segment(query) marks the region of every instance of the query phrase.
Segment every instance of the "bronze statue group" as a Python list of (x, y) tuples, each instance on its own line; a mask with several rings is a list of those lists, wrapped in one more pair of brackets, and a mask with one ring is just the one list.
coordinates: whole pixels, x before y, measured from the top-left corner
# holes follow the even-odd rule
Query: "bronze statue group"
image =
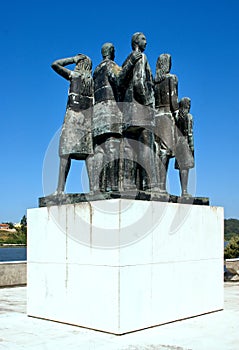
[[(55, 71), (70, 82), (66, 112), (61, 133), (59, 149), (60, 162), (59, 177), (56, 195), (64, 193), (66, 181), (69, 171), (72, 159), (85, 160), (89, 178), (90, 192), (95, 193), (102, 192), (143, 191), (162, 196), (168, 196), (166, 185), (167, 172), (170, 158), (175, 158), (175, 168), (179, 170), (180, 180), (183, 197), (190, 197), (187, 190), (189, 169), (194, 167), (193, 121), (190, 112), (190, 100), (187, 96), (178, 101), (178, 81), (176, 76), (170, 73), (171, 65), (171, 55), (163, 54), (158, 57), (156, 68), (156, 75), (154, 79), (146, 56), (143, 52), (147, 46), (145, 34), (137, 32), (132, 37), (132, 51), (121, 67), (114, 62), (115, 54), (114, 44), (106, 43), (102, 46), (102, 61), (95, 69), (92, 76), (92, 63), (90, 58), (83, 54), (53, 62), (52, 67)], [(70, 64), (75, 64), (74, 71), (65, 67)]]

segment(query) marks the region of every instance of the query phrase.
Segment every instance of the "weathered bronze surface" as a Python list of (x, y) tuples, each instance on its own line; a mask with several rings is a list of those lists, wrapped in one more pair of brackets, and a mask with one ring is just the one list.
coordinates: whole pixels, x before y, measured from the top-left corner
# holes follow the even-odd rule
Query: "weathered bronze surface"
[[(127, 87), (122, 94), (123, 108), (123, 120), (124, 137), (127, 141), (127, 149), (128, 155), (124, 157), (124, 174), (127, 180), (124, 188), (125, 190), (137, 187), (141, 190), (149, 190), (155, 188), (157, 185), (154, 156), (154, 136), (153, 132), (154, 120), (154, 104), (155, 106), (154, 95), (153, 80), (150, 66), (147, 59), (146, 55), (143, 53), (146, 47), (147, 43), (145, 35), (141, 32), (137, 32), (132, 36), (131, 45), (134, 52), (142, 52), (142, 57), (136, 63), (133, 70), (131, 78)], [(123, 63), (123, 68), (131, 59), (132, 52)]]
[(142, 191), (130, 192), (125, 191), (126, 192), (109, 192), (87, 193), (88, 194), (81, 193), (67, 194), (51, 195), (45, 197), (39, 198), (39, 207), (55, 206), (69, 204), (74, 204), (84, 202), (90, 202), (94, 201), (114, 199), (118, 198), (125, 199), (137, 200), (154, 201), (166, 202), (187, 204), (198, 205), (209, 205), (209, 198), (203, 197), (182, 197), (171, 195), (167, 198), (164, 196), (156, 196), (147, 192)]
[[(63, 156), (70, 156), (75, 159), (86, 159), (87, 156), (93, 152), (92, 146), (91, 129), (92, 131), (90, 111), (93, 104), (93, 83), (91, 73), (91, 69), (92, 65), (91, 61), (87, 56), (79, 54), (79, 55), (69, 58), (61, 59), (53, 62), (52, 67), (55, 71), (66, 79), (70, 81), (70, 85), (68, 94), (68, 98), (65, 117), (62, 129), (60, 141), (59, 152), (60, 157)], [(72, 71), (66, 68), (65, 66), (73, 63), (76, 64), (75, 69)]]
[(115, 49), (113, 43), (105, 43), (101, 49), (103, 60), (96, 68), (93, 75), (94, 87), (94, 98), (95, 102), (93, 110), (92, 123), (92, 131), (94, 146), (94, 154), (88, 158), (88, 170), (92, 181), (90, 181), (90, 190), (94, 192), (101, 191), (111, 192), (119, 190), (120, 167), (123, 117), (118, 103), (120, 100), (120, 86), (128, 87), (129, 81), (129, 77), (136, 62), (140, 59), (142, 55), (136, 52), (131, 54), (129, 62), (122, 68), (117, 65), (114, 61), (115, 55)]
[[(147, 43), (145, 35), (138, 31), (132, 37), (131, 42), (132, 50), (121, 67), (115, 63), (115, 49), (113, 44), (107, 42), (101, 48), (102, 60), (96, 67), (92, 76), (92, 62), (88, 56), (81, 54), (53, 62), (52, 67), (55, 71), (70, 82), (66, 112), (61, 134), (59, 148), (60, 164), (58, 185), (56, 192), (52, 195), (38, 199), (40, 206), (56, 205), (103, 199), (120, 198), (143, 200), (150, 200), (179, 203), (209, 205), (209, 199), (193, 197), (188, 193), (188, 182), (189, 170), (194, 167), (193, 119), (190, 113), (191, 100), (185, 97), (178, 101), (178, 77), (170, 72), (172, 62), (170, 54), (161, 54), (157, 59), (155, 79), (153, 79), (151, 69), (147, 58), (144, 53)], [(65, 186), (72, 159), (85, 160), (89, 177), (90, 193), (80, 194), (64, 194)], [(182, 192), (180, 197), (167, 193), (166, 184), (168, 167), (170, 158), (175, 158), (175, 169), (179, 169), (179, 174)], [(74, 71), (65, 67), (70, 64), (75, 64)]]
[[(70, 169), (71, 159), (85, 160), (87, 156), (93, 153), (93, 147), (91, 131), (91, 115), (93, 103), (93, 82), (91, 74), (92, 63), (89, 57), (81, 54), (72, 57), (58, 60), (52, 63), (52, 68), (59, 74), (66, 79), (70, 81), (69, 91), (65, 117), (61, 132), (59, 149), (60, 163), (58, 185), (56, 193), (57, 194), (64, 192), (66, 180)], [(74, 70), (72, 71), (65, 67), (70, 64), (75, 64)]]
[(168, 54), (163, 54), (158, 57), (156, 68), (156, 74), (154, 82), (155, 84), (155, 106), (156, 110), (155, 117), (155, 131), (156, 153), (156, 162), (159, 190), (163, 194), (167, 195), (166, 186), (166, 180), (168, 167), (170, 158), (174, 157), (175, 153), (175, 143), (176, 131), (175, 122), (177, 118), (178, 108), (178, 80), (176, 76), (170, 73), (171, 67), (171, 56)]
[(55, 205), (74, 204), (84, 202), (90, 202), (102, 200), (117, 199), (115, 198), (138, 200), (153, 201), (174, 203), (202, 205), (209, 205), (209, 198), (203, 197), (182, 197), (170, 195), (168, 198), (159, 195), (157, 196), (153, 194), (148, 192), (139, 191), (133, 192), (135, 191), (123, 192), (109, 192), (87, 193), (64, 193), (57, 195), (59, 196), (53, 195), (39, 198), (39, 207), (47, 207)]
[(177, 131), (175, 153), (176, 160), (175, 163), (175, 168), (179, 170), (180, 180), (182, 192), (182, 196), (186, 197), (190, 196), (187, 191), (189, 169), (194, 168), (194, 151), (193, 128), (193, 118), (190, 113), (191, 101), (189, 97), (185, 97), (180, 100), (179, 105), (179, 112), (177, 121), (176, 126), (177, 124)]

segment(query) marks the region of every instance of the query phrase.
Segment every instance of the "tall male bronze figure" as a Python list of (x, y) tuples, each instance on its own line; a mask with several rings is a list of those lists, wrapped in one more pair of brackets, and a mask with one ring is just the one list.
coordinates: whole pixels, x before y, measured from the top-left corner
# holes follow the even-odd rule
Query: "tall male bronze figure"
[[(126, 158), (124, 176), (126, 180), (125, 190), (130, 189), (135, 187), (137, 183), (136, 176), (136, 168), (133, 162), (136, 159), (139, 176), (139, 189), (144, 190), (152, 189), (156, 187), (156, 180), (154, 156), (154, 138), (152, 130), (154, 125), (153, 111), (154, 103), (154, 95), (152, 74), (146, 55), (143, 53), (147, 44), (145, 35), (143, 33), (137, 32), (132, 37), (131, 43), (133, 52), (142, 52), (142, 58), (137, 61), (133, 70), (129, 85), (122, 92), (122, 100), (124, 103), (124, 135), (126, 144), (128, 151), (131, 149), (131, 167), (127, 166), (128, 161)], [(131, 59), (131, 53), (122, 65), (123, 68)]]
[(167, 195), (166, 186), (166, 180), (168, 167), (170, 158), (175, 157), (175, 122), (178, 112), (178, 80), (176, 76), (170, 73), (171, 67), (171, 56), (168, 54), (161, 54), (158, 58), (156, 66), (156, 74), (154, 82), (155, 84), (155, 107), (156, 111), (155, 118), (155, 131), (156, 151), (157, 159), (156, 157), (157, 170), (159, 189), (159, 193)]
[(93, 111), (92, 126), (92, 132), (94, 144), (94, 153), (93, 157), (89, 157), (89, 161), (92, 165), (92, 171), (95, 176), (91, 176), (92, 182), (90, 187), (93, 192), (102, 191), (110, 192), (119, 190), (119, 175), (120, 153), (120, 146), (122, 135), (122, 113), (118, 105), (119, 97), (119, 92), (120, 86), (127, 86), (130, 74), (137, 60), (141, 58), (141, 53), (135, 53), (130, 56), (130, 61), (122, 68), (117, 65), (114, 61), (115, 55), (115, 49), (113, 43), (105, 43), (102, 47), (101, 51), (103, 59), (101, 63), (96, 67), (93, 75), (94, 85), (94, 96), (95, 102)]

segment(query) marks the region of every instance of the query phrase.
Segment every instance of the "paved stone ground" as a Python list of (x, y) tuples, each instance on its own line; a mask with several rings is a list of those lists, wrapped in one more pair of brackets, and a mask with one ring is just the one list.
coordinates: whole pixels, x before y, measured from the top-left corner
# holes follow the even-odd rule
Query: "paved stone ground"
[(0, 289), (0, 350), (62, 350), (60, 349), (69, 350), (239, 350), (239, 283), (225, 283), (225, 310), (181, 321), (176, 322), (121, 336), (116, 336), (99, 332), (59, 323), (27, 317), (26, 312), (26, 296), (27, 288), (23, 287)]

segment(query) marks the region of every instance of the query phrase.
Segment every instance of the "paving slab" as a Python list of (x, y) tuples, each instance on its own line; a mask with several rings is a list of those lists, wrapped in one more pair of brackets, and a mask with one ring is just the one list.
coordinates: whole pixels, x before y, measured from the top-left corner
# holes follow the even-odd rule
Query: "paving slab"
[(0, 290), (0, 350), (59, 350), (63, 349), (68, 350), (140, 350), (239, 350), (239, 283), (226, 282), (224, 285), (225, 299), (224, 310), (148, 329), (120, 336), (100, 332), (69, 325), (35, 318), (26, 316), (27, 287), (4, 288)]

